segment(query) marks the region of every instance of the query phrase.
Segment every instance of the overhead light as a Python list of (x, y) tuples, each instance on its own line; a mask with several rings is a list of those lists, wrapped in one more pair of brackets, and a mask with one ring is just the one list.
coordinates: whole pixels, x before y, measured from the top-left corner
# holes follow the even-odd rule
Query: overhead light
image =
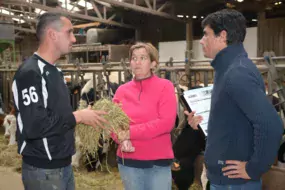
[(198, 17), (194, 15), (194, 16), (191, 17), (194, 19), (196, 19)]
[(177, 15), (177, 17), (181, 18), (185, 17), (182, 15)]
[(283, 4), (281, 3), (283, 2), (279, 2), (279, 5)]
[(186, 14), (186, 18), (189, 18), (188, 14), (187, 16)]
[(257, 22), (259, 20), (255, 19), (252, 19), (253, 22)]
[(203, 17), (205, 16), (201, 16), (201, 19), (205, 18)]
[(239, 2), (243, 2), (245, 0), (236, 0)]

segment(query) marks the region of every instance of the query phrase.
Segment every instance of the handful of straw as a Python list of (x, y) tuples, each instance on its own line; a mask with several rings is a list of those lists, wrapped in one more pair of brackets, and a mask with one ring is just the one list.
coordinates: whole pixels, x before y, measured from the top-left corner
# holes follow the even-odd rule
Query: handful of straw
[[(76, 133), (77, 137), (79, 137), (81, 143), (79, 148), (83, 151), (81, 152), (93, 154), (99, 149), (97, 148), (102, 146), (99, 142), (100, 137), (102, 136), (104, 140), (109, 140), (110, 138), (111, 133), (109, 132), (113, 132), (116, 134), (121, 130), (128, 130), (129, 128), (129, 122), (130, 122), (128, 117), (123, 111), (120, 106), (105, 98), (101, 99), (95, 103), (92, 107), (93, 110), (101, 110), (106, 112), (109, 113), (103, 116), (108, 122), (108, 124), (102, 124), (104, 125), (104, 129), (103, 129), (99, 126), (95, 127), (89, 126), (83, 124), (79, 124), (76, 128)], [(86, 102), (81, 100), (80, 103), (79, 109), (83, 109), (87, 107), (87, 103)]]

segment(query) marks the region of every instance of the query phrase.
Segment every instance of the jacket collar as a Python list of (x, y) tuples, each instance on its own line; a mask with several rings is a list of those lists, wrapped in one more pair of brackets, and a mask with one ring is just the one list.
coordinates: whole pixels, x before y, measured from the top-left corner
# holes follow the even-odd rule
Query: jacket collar
[(136, 79), (134, 76), (133, 80), (135, 83), (143, 81), (148, 81), (155, 77), (156, 76), (152, 73), (149, 77), (141, 79)]
[(247, 54), (242, 43), (237, 43), (239, 44), (233, 44), (228, 46), (219, 52), (211, 63), (212, 67), (217, 71), (226, 69), (227, 68), (232, 64), (233, 64), (233, 60), (238, 56), (243, 55), (247, 57)]
[(40, 60), (45, 64), (48, 65), (56, 66), (48, 62), (43, 58), (36, 52), (34, 52), (34, 56), (38, 57), (36, 58)]

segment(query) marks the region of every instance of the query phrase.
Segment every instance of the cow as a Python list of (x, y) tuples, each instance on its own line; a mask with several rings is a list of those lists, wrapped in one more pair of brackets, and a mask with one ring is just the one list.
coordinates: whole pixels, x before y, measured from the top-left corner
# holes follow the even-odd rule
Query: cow
[(173, 145), (173, 149), (175, 158), (175, 161), (172, 168), (172, 174), (174, 182), (179, 190), (188, 190), (194, 181), (195, 175), (195, 169), (202, 166), (195, 165), (197, 159), (202, 153), (205, 149), (205, 136), (202, 130), (194, 130), (189, 126), (186, 121), (182, 129), (175, 129), (178, 130), (182, 130), (178, 136)]
[(17, 124), (15, 115), (15, 111), (13, 107), (11, 111), (8, 115), (5, 116), (3, 123), (3, 127), (5, 128), (5, 132), (4, 136), (5, 138), (9, 138), (9, 144), (7, 145), (15, 145), (16, 143), (16, 136)]

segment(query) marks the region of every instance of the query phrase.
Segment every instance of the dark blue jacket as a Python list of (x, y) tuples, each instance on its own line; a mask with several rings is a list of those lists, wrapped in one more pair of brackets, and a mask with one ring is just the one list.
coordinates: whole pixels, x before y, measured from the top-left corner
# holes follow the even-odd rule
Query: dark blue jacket
[(245, 50), (242, 44), (235, 45), (231, 45), (219, 52), (211, 64), (214, 68), (215, 72), (214, 86), (212, 94), (211, 109), (208, 126), (208, 134), (205, 155), (205, 161), (208, 172), (208, 177), (211, 183), (216, 184), (241, 184), (247, 182), (247, 180), (241, 179), (230, 179), (223, 175), (222, 169), (225, 165), (226, 160), (247, 161), (246, 170), (252, 180), (259, 180), (262, 174), (268, 170), (273, 163), (277, 154), (283, 130), (282, 122), (273, 106), (266, 97), (264, 82), (262, 76), (254, 63), (249, 59)]

